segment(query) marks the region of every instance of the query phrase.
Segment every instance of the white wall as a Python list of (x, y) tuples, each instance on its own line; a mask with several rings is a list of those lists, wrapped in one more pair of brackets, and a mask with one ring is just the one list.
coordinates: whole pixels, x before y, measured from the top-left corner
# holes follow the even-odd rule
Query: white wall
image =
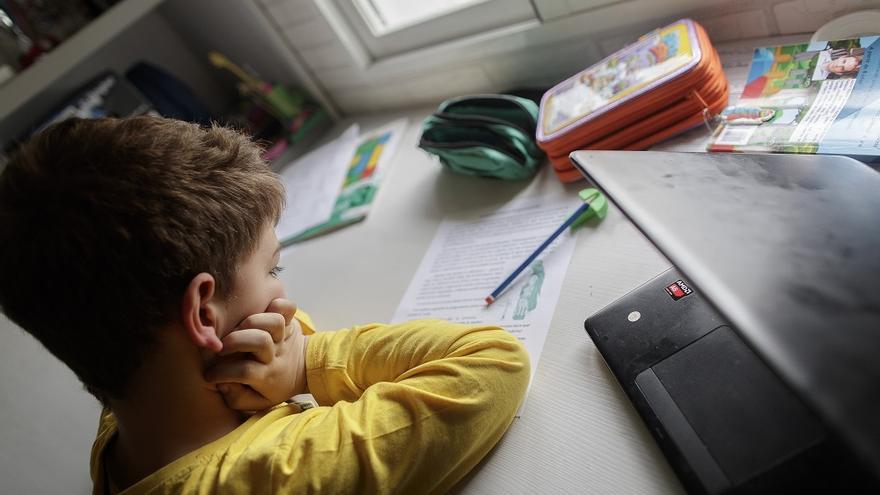
[[(470, 93), (499, 91), (522, 86), (548, 87), (610, 54), (648, 31), (687, 15), (702, 23), (715, 43), (737, 39), (812, 32), (830, 19), (854, 10), (880, 7), (877, 0), (534, 0), (546, 15), (543, 24), (532, 29), (472, 45), (433, 49), (377, 63), (362, 70), (337, 37), (312, 0), (253, 0), (261, 5), (332, 102), (344, 113), (366, 112), (424, 104), (435, 104), (450, 96)], [(596, 8), (584, 8), (604, 4)]]
[[(207, 53), (213, 49), (220, 52), (239, 65), (246, 65), (253, 68), (263, 79), (274, 82), (295, 85), (301, 84), (297, 76), (282, 62), (284, 46), (274, 43), (268, 33), (264, 33), (265, 24), (259, 9), (253, 3), (236, 0), (166, 0), (159, 8), (160, 13), (187, 42), (187, 48), (207, 65)], [(218, 73), (212, 67), (211, 71), (216, 77)]]
[[(97, 429), (99, 409), (98, 402), (84, 390), (80, 382), (68, 368), (50, 354), (34, 339), (0, 314), (0, 334), (3, 342), (0, 346), (0, 462), (0, 494), (84, 494), (92, 492), (89, 472), (89, 452)], [(64, 315), (57, 315), (59, 325), (64, 325)]]

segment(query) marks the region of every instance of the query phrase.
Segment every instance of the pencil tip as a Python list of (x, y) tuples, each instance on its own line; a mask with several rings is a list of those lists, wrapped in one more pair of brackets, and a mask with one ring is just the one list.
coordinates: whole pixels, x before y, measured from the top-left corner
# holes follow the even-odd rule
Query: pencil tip
[(490, 295), (491, 296), (488, 296), (484, 299), (486, 303), (487, 306), (492, 304), (493, 303), (495, 299)]

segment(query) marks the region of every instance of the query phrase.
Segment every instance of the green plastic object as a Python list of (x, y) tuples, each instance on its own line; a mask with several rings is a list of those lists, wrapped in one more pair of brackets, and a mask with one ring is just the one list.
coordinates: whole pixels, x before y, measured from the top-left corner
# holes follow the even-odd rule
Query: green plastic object
[(512, 95), (494, 94), (454, 97), (443, 102), (434, 113), (423, 122), (419, 147), (437, 157), (442, 165), (455, 173), (511, 180), (520, 180), (532, 177), (545, 156), (534, 140), (539, 108), (533, 101)]
[(294, 119), (302, 112), (305, 101), (305, 94), (300, 91), (286, 88), (280, 85), (273, 85), (271, 90), (262, 94), (263, 98), (277, 111), (286, 119)]
[(608, 205), (606, 197), (598, 190), (594, 188), (588, 188), (582, 190), (578, 193), (581, 199), (591, 206), (583, 213), (571, 224), (570, 229), (573, 229), (582, 224), (592, 217), (596, 217), (600, 220), (604, 219), (607, 213)]

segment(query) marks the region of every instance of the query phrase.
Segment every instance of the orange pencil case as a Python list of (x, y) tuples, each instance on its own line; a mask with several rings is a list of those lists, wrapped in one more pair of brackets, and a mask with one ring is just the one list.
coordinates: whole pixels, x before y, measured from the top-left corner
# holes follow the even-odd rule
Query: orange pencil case
[(645, 35), (636, 42), (554, 86), (544, 94), (541, 102), (536, 135), (536, 142), (548, 155), (556, 173), (563, 182), (577, 181), (581, 176), (568, 159), (569, 152), (581, 149), (615, 149), (640, 150), (707, 121), (722, 111), (728, 100), (728, 84), (717, 53), (703, 28), (691, 19), (683, 19)]

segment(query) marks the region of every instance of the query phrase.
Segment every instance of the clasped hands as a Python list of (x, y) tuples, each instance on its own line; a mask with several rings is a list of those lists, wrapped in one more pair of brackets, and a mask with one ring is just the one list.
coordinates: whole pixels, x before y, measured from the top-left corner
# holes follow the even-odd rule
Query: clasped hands
[(305, 354), (307, 339), (294, 315), (297, 309), (294, 303), (286, 299), (274, 299), (264, 312), (252, 315), (243, 320), (236, 328), (222, 339), (223, 347), (218, 354), (218, 359), (204, 372), (207, 382), (215, 385), (230, 408), (243, 411), (258, 411), (276, 405), (296, 395), (307, 391), (305, 364)]

